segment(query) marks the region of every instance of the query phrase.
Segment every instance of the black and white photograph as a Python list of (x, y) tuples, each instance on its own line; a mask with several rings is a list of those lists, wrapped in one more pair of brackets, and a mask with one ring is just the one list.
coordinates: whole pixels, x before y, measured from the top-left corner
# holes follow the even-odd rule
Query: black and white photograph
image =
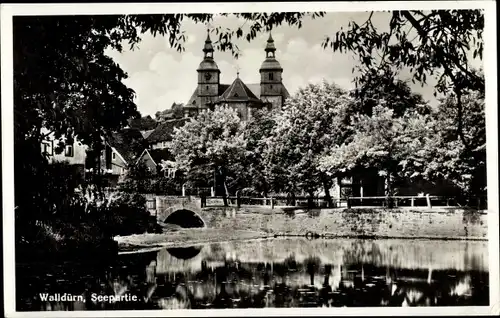
[(496, 9), (493, 1), (393, 2), (349, 2), (91, 4), (2, 4), (2, 143), (4, 299), (6, 317), (174, 316), (325, 315), (500, 314), (498, 250), (498, 168), (496, 60)]

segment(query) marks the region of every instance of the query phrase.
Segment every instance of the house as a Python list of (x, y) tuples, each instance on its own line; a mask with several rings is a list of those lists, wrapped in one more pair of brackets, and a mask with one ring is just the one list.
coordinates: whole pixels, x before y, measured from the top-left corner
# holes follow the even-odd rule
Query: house
[(147, 170), (151, 172), (152, 175), (156, 176), (160, 175), (165, 177), (174, 178), (177, 171), (175, 164), (175, 159), (167, 148), (163, 148), (161, 149), (144, 149), (143, 151), (137, 160), (136, 165), (143, 164), (146, 166)]
[(146, 140), (148, 147), (144, 149), (138, 157), (135, 163), (137, 165), (142, 163), (154, 175), (162, 174), (165, 176), (173, 177), (176, 171), (174, 164), (175, 159), (168, 149), (167, 147), (168, 143), (172, 140), (172, 136), (176, 127), (181, 127), (190, 119), (185, 117), (186, 118), (178, 118), (161, 121)]
[(138, 129), (127, 128), (120, 131), (113, 133), (110, 137), (105, 140), (105, 148), (100, 157), (101, 168), (104, 172), (109, 183), (109, 186), (113, 186), (122, 181), (125, 177), (129, 168), (134, 165), (138, 157), (147, 146), (146, 140)]
[(83, 180), (85, 176), (86, 154), (88, 147), (75, 138), (71, 141), (64, 138), (56, 138), (55, 134), (46, 129), (42, 129), (42, 133), (44, 133), (45, 137), (41, 144), (41, 151), (46, 157), (49, 163), (66, 162), (74, 168), (76, 174)]

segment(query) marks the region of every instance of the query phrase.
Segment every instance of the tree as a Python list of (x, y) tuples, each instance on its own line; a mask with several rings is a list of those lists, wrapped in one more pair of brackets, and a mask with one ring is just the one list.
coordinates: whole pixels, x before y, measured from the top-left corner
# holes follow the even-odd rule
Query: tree
[[(46, 128), (58, 138), (70, 142), (75, 138), (90, 147), (89, 151), (98, 159), (103, 147), (102, 138), (124, 127), (129, 119), (139, 117), (134, 101), (134, 92), (121, 82), (128, 76), (104, 51), (110, 47), (121, 52), (126, 45), (134, 49), (139, 45), (141, 34), (165, 35), (170, 46), (182, 52), (185, 36), (181, 30), (181, 23), (185, 18), (198, 23), (206, 23), (214, 19), (212, 14), (166, 14), (162, 15), (64, 16), (21, 16), (13, 18), (15, 154), (21, 154), (15, 158), (15, 201), (19, 211), (31, 219), (36, 218), (37, 211), (44, 210), (43, 200), (38, 193), (46, 181), (43, 172), (47, 163), (40, 150), (40, 143), (46, 136), (42, 129)], [(231, 44), (231, 37), (236, 34), (237, 38), (245, 37), (250, 42), (259, 32), (285, 22), (300, 27), (301, 19), (309, 14), (291, 12), (268, 14), (235, 14), (249, 23), (247, 32), (241, 26), (234, 30), (226, 30), (219, 26), (211, 30), (220, 36), (215, 43), (219, 50), (231, 49), (237, 56), (237, 47)], [(55, 151), (62, 151), (63, 147), (57, 147)], [(322, 15), (314, 13), (313, 17)]]
[(343, 143), (350, 133), (348, 126), (342, 125), (345, 121), (351, 100), (346, 92), (334, 84), (324, 83), (317, 85), (311, 84), (304, 88), (287, 100), (282, 111), (275, 117), (276, 125), (267, 141), (266, 160), (267, 173), (271, 176), (277, 190), (284, 190), (288, 192), (296, 190), (302, 190), (306, 192), (312, 197), (319, 188), (323, 187), (328, 202), (332, 204), (329, 192), (331, 185), (331, 180), (324, 172), (318, 169), (320, 159), (333, 145)]
[(404, 162), (407, 177), (422, 178), (429, 181), (448, 180), (460, 189), (465, 198), (475, 197), (484, 195), (486, 190), (486, 140), (484, 104), (484, 94), (480, 92), (470, 92), (462, 98), (464, 135), (470, 142), (471, 151), (467, 151), (464, 145), (456, 134), (454, 127), (454, 120), (457, 112), (456, 101), (450, 97), (443, 100), (437, 109), (430, 115), (428, 125), (429, 129), (427, 134), (423, 135), (419, 147), (410, 153)]
[(403, 176), (401, 164), (403, 160), (407, 160), (408, 156), (418, 148), (418, 141), (425, 133), (428, 128), (425, 124), (427, 116), (419, 114), (414, 110), (406, 112), (401, 118), (394, 115), (394, 110), (387, 107), (383, 104), (374, 107), (372, 115), (358, 114), (354, 116), (353, 127), (355, 134), (349, 142), (334, 146), (329, 154), (320, 159), (320, 170), (327, 171), (339, 171), (347, 172), (354, 171), (361, 167), (378, 169), (380, 175), (386, 177), (385, 194), (389, 197), (394, 195), (394, 182), (400, 180)]
[(127, 175), (124, 181), (119, 185), (119, 189), (124, 192), (129, 193), (149, 193), (153, 192), (152, 190), (153, 174), (143, 162), (139, 162), (139, 163), (129, 168)]
[(377, 106), (381, 101), (385, 101), (385, 105), (394, 111), (394, 116), (401, 116), (409, 109), (415, 109), (422, 114), (430, 114), (431, 108), (427, 102), (423, 99), (422, 95), (413, 92), (407, 82), (397, 78), (395, 72), (390, 67), (386, 66), (379, 69), (370, 69), (361, 75), (362, 79), (360, 85), (350, 92), (354, 100), (352, 112), (363, 113), (368, 115), (372, 114), (373, 107)]
[(178, 104), (174, 103), (172, 106), (172, 113), (174, 118), (183, 118), (184, 116), (183, 104)]
[(215, 175), (220, 180), (216, 185), (217, 192), (222, 193), (225, 205), (227, 205), (227, 176), (230, 175), (234, 164), (240, 161), (246, 146), (242, 124), (236, 110), (229, 107), (216, 106), (214, 110), (204, 110), (195, 118), (189, 121), (183, 126), (175, 129), (171, 141), (168, 146), (175, 158), (177, 168), (185, 174), (186, 180), (195, 186), (207, 186)]
[(242, 169), (238, 169), (239, 174), (243, 180), (240, 181), (239, 187), (247, 187), (259, 193), (262, 193), (266, 198), (272, 189), (266, 174), (266, 170), (264, 158), (267, 145), (266, 141), (270, 136), (276, 125), (275, 117), (272, 111), (263, 108), (252, 112), (252, 116), (247, 123), (244, 131), (246, 143), (245, 155), (240, 163)]
[[(455, 119), (457, 133), (468, 152), (472, 149), (463, 131), (463, 123), (462, 94), (468, 90), (484, 90), (484, 76), (472, 69), (469, 64), (470, 59), (478, 57), (482, 59), (484, 45), (482, 35), (484, 28), (484, 15), (482, 10), (433, 10), (429, 11), (414, 10), (410, 11), (392, 11), (387, 31), (381, 31), (374, 26), (372, 18), (375, 12), (371, 12), (364, 23), (350, 22), (347, 31), (342, 29), (335, 34), (335, 40), (328, 36), (323, 43), (324, 48), (329, 47), (336, 51), (344, 52), (349, 51), (356, 53), (360, 63), (356, 68), (362, 74), (366, 74), (389, 65), (398, 72), (403, 68), (409, 68), (413, 80), (425, 84), (428, 77), (436, 75), (438, 79), (435, 89), (438, 93), (452, 93), (456, 99), (455, 106), (457, 110)], [(356, 81), (359, 86), (363, 85), (370, 76), (359, 76)]]

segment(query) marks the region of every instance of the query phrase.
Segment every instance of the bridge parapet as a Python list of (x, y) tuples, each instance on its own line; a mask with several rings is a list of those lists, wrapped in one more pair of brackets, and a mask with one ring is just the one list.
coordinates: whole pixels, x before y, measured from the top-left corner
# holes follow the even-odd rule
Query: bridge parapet
[(164, 222), (169, 216), (177, 211), (184, 210), (191, 211), (197, 214), (201, 214), (201, 200), (199, 197), (189, 196), (179, 197), (181, 196), (155, 196), (155, 208), (154, 210), (158, 221)]

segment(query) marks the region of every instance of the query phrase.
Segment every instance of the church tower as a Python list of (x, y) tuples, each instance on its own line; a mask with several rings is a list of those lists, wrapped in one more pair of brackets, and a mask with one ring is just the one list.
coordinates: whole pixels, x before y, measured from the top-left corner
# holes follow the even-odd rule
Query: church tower
[(276, 50), (272, 36), (270, 34), (265, 48), (266, 58), (262, 64), (259, 71), (261, 76), (260, 85), (261, 88), (260, 93), (261, 100), (265, 102), (271, 103), (273, 109), (279, 109), (283, 106), (284, 100), (284, 88), (282, 82), (282, 76), (283, 70), (280, 64), (276, 59), (275, 54)]
[(207, 108), (209, 103), (211, 103), (215, 101), (219, 95), (220, 71), (213, 57), (214, 50), (212, 44), (209, 34), (208, 33), (203, 50), (204, 54), (204, 58), (197, 69), (198, 75), (198, 81), (197, 98), (193, 102), (193, 106), (200, 108)]

